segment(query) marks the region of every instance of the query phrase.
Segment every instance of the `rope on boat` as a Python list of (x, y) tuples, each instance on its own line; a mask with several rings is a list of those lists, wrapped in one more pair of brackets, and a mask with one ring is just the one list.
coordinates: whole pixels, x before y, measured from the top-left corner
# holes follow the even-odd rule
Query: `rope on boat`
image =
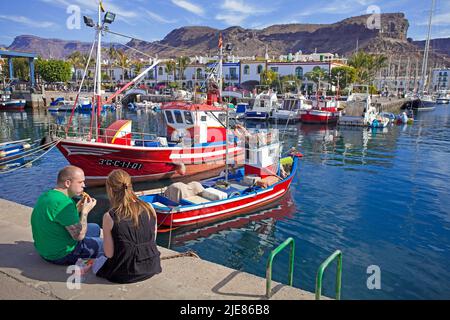
[(200, 258), (198, 254), (191, 250), (188, 251), (183, 253), (173, 255), (160, 258), (160, 260), (167, 260), (182, 257), (191, 257)]
[(15, 162), (20, 159), (27, 157), (31, 155), (42, 151), (54, 144), (60, 141), (56, 140), (43, 145), (41, 145), (35, 148), (30, 149), (25, 151), (19, 156), (9, 160), (1, 162), (1, 165), (7, 164), (13, 162)]
[(53, 142), (55, 142), (53, 146), (52, 146), (46, 151), (45, 152), (34, 159), (16, 168), (9, 170), (4, 171), (0, 171), (0, 174), (4, 174), (13, 172), (24, 167), (29, 165), (38, 160), (51, 151), (57, 145), (60, 140), (56, 140)]

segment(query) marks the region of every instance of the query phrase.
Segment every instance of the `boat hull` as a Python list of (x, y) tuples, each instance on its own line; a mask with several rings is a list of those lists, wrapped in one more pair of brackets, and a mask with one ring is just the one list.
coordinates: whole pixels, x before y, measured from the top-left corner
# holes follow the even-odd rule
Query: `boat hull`
[(193, 206), (192, 208), (182, 208), (172, 212), (167, 212), (156, 210), (158, 220), (158, 224), (167, 227), (178, 227), (205, 223), (226, 218), (230, 216), (248, 213), (272, 203), (282, 198), (288, 191), (294, 175), (291, 175), (289, 178), (276, 184), (268, 189), (264, 189), (242, 197), (232, 198), (220, 201)]
[(11, 100), (13, 101), (4, 102), (0, 102), (0, 110), (10, 110), (21, 111), (25, 109), (26, 101), (24, 100)]
[(303, 112), (301, 116), (301, 120), (303, 123), (316, 124), (338, 123), (339, 115), (340, 114), (333, 112), (318, 110), (310, 110), (310, 111)]
[(250, 111), (245, 113), (245, 119), (248, 120), (262, 120), (264, 121), (269, 119), (269, 113), (267, 112), (254, 112)]
[[(133, 182), (152, 181), (167, 179), (181, 178), (224, 167), (226, 149), (224, 145), (211, 147), (184, 148), (176, 147), (138, 147), (99, 143), (79, 142), (67, 140), (62, 140), (56, 145), (71, 165), (77, 166), (84, 170), (86, 181), (88, 187), (104, 185), (109, 173), (115, 169), (124, 169), (131, 177)], [(235, 163), (243, 163), (243, 150), (236, 146), (229, 146), (230, 158), (234, 158)]]

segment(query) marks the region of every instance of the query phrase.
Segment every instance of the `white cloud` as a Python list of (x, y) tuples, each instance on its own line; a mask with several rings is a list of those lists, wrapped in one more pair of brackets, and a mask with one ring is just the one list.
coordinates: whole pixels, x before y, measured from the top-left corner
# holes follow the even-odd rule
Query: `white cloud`
[(257, 8), (248, 4), (245, 4), (243, 0), (225, 0), (223, 4), (221, 6), (222, 9), (234, 12), (236, 12), (244, 14), (251, 15), (259, 13), (270, 12), (270, 11)]
[(241, 25), (241, 23), (248, 17), (245, 15), (239, 15), (233, 14), (229, 13), (231, 14), (220, 14), (216, 15), (215, 19), (221, 21), (222, 21), (228, 25), (232, 26), (237, 25)]
[(149, 16), (154, 20), (161, 23), (173, 23), (177, 21), (175, 20), (170, 20), (163, 17), (155, 13), (148, 10), (145, 10), (145, 11), (148, 15)]
[[(432, 25), (450, 25), (450, 13), (444, 13), (442, 14), (436, 15), (434, 18), (433, 16)], [(428, 22), (424, 24), (428, 25)]]
[(246, 3), (242, 0), (224, 0), (220, 8), (225, 12), (216, 15), (215, 19), (223, 22), (228, 25), (242, 25), (243, 23), (248, 17), (268, 13), (274, 11), (274, 8), (269, 9), (265, 8), (263, 9), (253, 5)]
[(199, 6), (193, 4), (185, 0), (172, 0), (172, 3), (179, 7), (180, 7), (194, 14), (202, 16), (204, 13), (204, 9)]
[(0, 19), (12, 21), (16, 23), (24, 24), (25, 25), (36, 28), (49, 28), (54, 26), (56, 25), (52, 22), (46, 21), (40, 21), (32, 20), (26, 17), (22, 16), (4, 15), (0, 15)]

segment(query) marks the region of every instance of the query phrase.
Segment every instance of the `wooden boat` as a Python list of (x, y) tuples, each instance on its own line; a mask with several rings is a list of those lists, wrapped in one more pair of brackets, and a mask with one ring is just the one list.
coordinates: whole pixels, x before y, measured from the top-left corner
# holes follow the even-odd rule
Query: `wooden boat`
[[(235, 173), (198, 182), (192, 182), (187, 185), (174, 184), (168, 187), (163, 194), (159, 193), (150, 194), (139, 196), (142, 200), (151, 204), (157, 213), (158, 225), (171, 228), (203, 223), (221, 219), (234, 215), (246, 213), (274, 202), (279, 199), (288, 192), (298, 166), (298, 160), (302, 155), (297, 152), (292, 152), (285, 158), (279, 160), (279, 144), (269, 142), (262, 146), (259, 141), (256, 149), (246, 148), (245, 167), (238, 169)], [(265, 140), (270, 141), (269, 134)], [(177, 199), (173, 198), (175, 193)]]
[(216, 221), (200, 225), (195, 225), (187, 226), (173, 230), (161, 228), (157, 230), (159, 233), (158, 238), (163, 244), (169, 236), (168, 231), (173, 231), (170, 235), (170, 240), (173, 245), (177, 246), (181, 246), (193, 241), (200, 241), (211, 236), (225, 231), (246, 228), (251, 228), (258, 233), (260, 237), (267, 237), (273, 231), (277, 221), (283, 220), (292, 217), (296, 211), (296, 206), (289, 191), (275, 203), (271, 203), (263, 207), (258, 208), (255, 212), (234, 215), (228, 219)]

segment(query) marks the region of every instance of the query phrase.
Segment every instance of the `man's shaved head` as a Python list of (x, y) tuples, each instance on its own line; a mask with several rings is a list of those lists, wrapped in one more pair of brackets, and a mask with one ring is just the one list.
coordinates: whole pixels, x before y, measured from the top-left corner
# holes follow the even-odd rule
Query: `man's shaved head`
[(71, 180), (78, 174), (83, 174), (83, 170), (81, 168), (74, 166), (66, 166), (66, 167), (59, 171), (57, 179), (57, 185), (60, 186), (64, 186), (65, 181), (70, 180)]

